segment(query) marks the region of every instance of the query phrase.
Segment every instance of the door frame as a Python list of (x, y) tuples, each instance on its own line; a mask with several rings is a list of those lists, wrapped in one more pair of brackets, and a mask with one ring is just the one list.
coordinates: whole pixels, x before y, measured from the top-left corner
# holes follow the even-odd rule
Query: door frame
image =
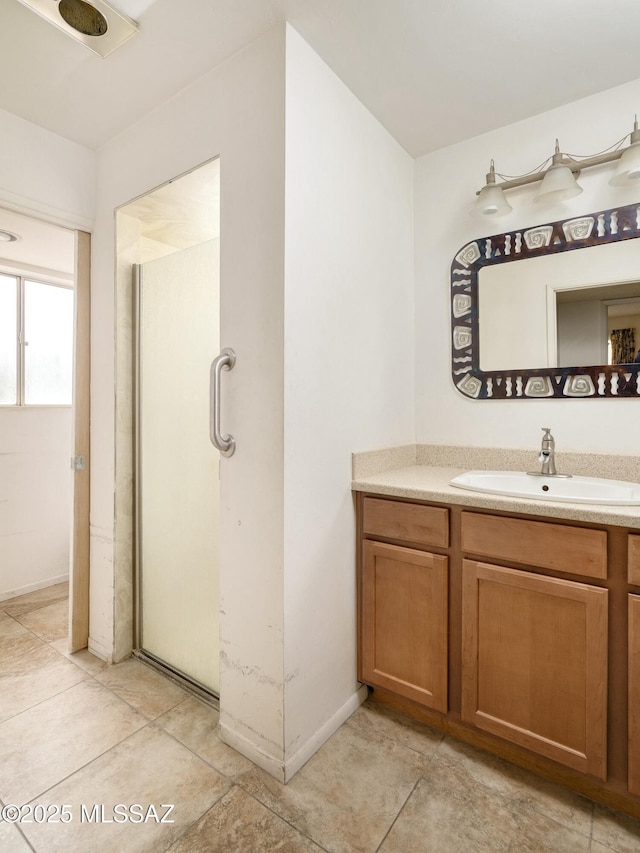
[(38, 210), (18, 202), (0, 187), (0, 206), (19, 215), (64, 228), (75, 234), (73, 387), (72, 408), (72, 437), (71, 448), (74, 456), (84, 456), (84, 470), (74, 472), (72, 484), (72, 504), (70, 511), (69, 610), (68, 647), (71, 652), (88, 647), (89, 623), (90, 528), (90, 436), (91, 306), (91, 228), (93, 223), (81, 217), (61, 215), (60, 211), (43, 205)]
[(73, 463), (73, 508), (71, 526), (71, 542), (69, 592), (69, 651), (74, 652), (88, 647), (89, 633), (90, 535), (90, 387), (91, 337), (90, 333), (91, 313), (90, 297), (91, 235), (87, 232), (76, 229), (75, 288), (73, 410), (73, 459), (82, 461)]

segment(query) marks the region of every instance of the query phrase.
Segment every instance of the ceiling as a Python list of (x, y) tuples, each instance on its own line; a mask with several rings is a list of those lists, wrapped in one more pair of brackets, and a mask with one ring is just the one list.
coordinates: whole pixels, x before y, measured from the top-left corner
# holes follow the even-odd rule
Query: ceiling
[[(215, 159), (139, 198), (120, 208), (117, 214), (132, 217), (138, 221), (140, 257), (141, 262), (163, 256), (173, 251), (190, 247), (220, 237), (220, 160)], [(3, 214), (0, 210), (0, 223)]]
[(111, 0), (112, 5), (138, 22), (141, 31), (103, 60), (17, 0), (2, 0), (0, 7), (0, 108), (94, 149), (280, 21), (288, 20), (411, 155), (417, 156), (639, 77), (637, 46), (640, 33), (640, 4), (635, 0), (584, 0), (579, 4), (546, 0), (518, 4), (510, 0), (237, 0)]

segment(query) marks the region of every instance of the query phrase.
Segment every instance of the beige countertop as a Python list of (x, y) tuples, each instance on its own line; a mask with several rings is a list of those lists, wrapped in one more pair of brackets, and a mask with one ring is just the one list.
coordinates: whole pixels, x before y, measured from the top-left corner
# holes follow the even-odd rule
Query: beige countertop
[(603, 524), (622, 526), (640, 530), (640, 506), (609, 505), (560, 502), (520, 498), (469, 491), (449, 485), (452, 478), (471, 469), (467, 467), (442, 467), (420, 464), (415, 464), (360, 476), (353, 476), (352, 490), (374, 494), (459, 505), (486, 509)]

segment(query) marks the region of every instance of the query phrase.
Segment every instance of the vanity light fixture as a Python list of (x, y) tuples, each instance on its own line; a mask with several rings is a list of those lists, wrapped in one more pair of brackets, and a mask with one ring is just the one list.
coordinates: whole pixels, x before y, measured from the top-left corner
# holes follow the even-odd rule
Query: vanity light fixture
[[(609, 183), (613, 187), (640, 185), (640, 131), (636, 115), (633, 131), (611, 146), (598, 154), (582, 157), (561, 152), (557, 139), (554, 154), (531, 172), (518, 176), (509, 176), (496, 173), (493, 159), (486, 177), (486, 184), (477, 194), (477, 199), (470, 212), (475, 216), (504, 216), (513, 209), (504, 196), (504, 191), (540, 181), (541, 185), (533, 201), (540, 203), (550, 203), (567, 200), (581, 193), (582, 189), (576, 179), (582, 169), (618, 161), (616, 170)], [(621, 147), (628, 138), (630, 144), (625, 148)], [(496, 183), (496, 176), (504, 180)]]
[(490, 165), (490, 170), (486, 177), (486, 183), (482, 190), (478, 193), (478, 197), (474, 207), (472, 209), (472, 214), (482, 216), (493, 216), (500, 217), (512, 212), (512, 207), (505, 197), (501, 186), (496, 184), (496, 176), (494, 162), (492, 159)]

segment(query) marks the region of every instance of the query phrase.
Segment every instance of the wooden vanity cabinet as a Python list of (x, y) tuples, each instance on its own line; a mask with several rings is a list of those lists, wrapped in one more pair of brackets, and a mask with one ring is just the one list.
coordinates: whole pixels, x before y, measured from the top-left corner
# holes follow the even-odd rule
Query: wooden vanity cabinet
[[(601, 579), (607, 578), (607, 532), (577, 526), (463, 511), (461, 530), (462, 553), (481, 554), (492, 562), (462, 559), (462, 720), (560, 763), (602, 779), (606, 777), (608, 622), (608, 591), (592, 585), (540, 574), (540, 570), (552, 570), (567, 575)], [(531, 569), (521, 570), (492, 564), (494, 559), (528, 564)]]
[(640, 595), (628, 594), (628, 718), (629, 722), (628, 741), (628, 786), (631, 793), (640, 796)]
[(438, 711), (447, 712), (448, 657), (448, 558), (414, 546), (446, 547), (449, 542), (448, 511), (438, 507), (366, 497), (362, 507), (362, 529), (364, 537), (379, 537), (394, 540), (393, 544), (365, 539), (362, 546), (360, 582), (360, 679), (370, 685), (384, 688)]
[(363, 552), (361, 629), (362, 647), (361, 679), (368, 684), (382, 687), (439, 711), (447, 712), (447, 688), (448, 670), (447, 637), (448, 562), (446, 557), (405, 547), (366, 541)]
[(494, 559), (523, 563), (532, 567), (546, 569), (587, 578), (603, 579), (607, 578), (607, 535), (605, 531), (558, 523), (491, 515), (479, 512), (462, 511), (462, 550), (468, 553), (481, 554)]
[(607, 590), (576, 582), (469, 560), (463, 560), (462, 720), (577, 770), (605, 779), (606, 774), (607, 672)]
[(640, 533), (624, 527), (554, 519), (359, 493), (357, 497), (359, 626), (359, 679), (373, 688), (378, 700), (451, 734), (640, 819)]

